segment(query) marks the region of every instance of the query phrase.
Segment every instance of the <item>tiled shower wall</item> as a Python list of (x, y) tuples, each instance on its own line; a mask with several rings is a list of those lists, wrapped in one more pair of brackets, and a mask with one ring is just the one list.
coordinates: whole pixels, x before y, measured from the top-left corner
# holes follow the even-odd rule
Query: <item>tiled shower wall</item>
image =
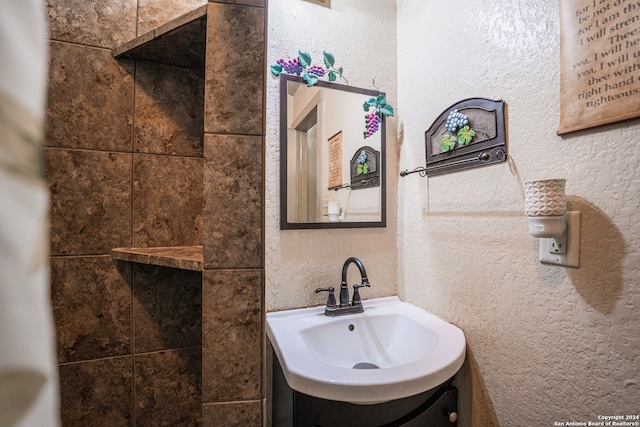
[(204, 211), (203, 340), (203, 425), (208, 426), (261, 426), (263, 418), (263, 323), (264, 301), (263, 185), (264, 105), (266, 0), (237, 0), (237, 4), (209, 3), (205, 76), (204, 153)]
[[(259, 426), (262, 421), (262, 315), (263, 311), (262, 210), (262, 162), (265, 5), (263, 1), (211, 3), (208, 57), (216, 59), (203, 75), (192, 70), (131, 60), (113, 60), (110, 49), (207, 2), (186, 0), (178, 1), (121, 0), (97, 3), (72, 0), (49, 0), (50, 66), (45, 163), (46, 176), (51, 192), (51, 243), (52, 299), (56, 324), (63, 426), (192, 425), (231, 426)], [(114, 263), (108, 253), (115, 247), (179, 246), (204, 244), (205, 273), (126, 263)]]

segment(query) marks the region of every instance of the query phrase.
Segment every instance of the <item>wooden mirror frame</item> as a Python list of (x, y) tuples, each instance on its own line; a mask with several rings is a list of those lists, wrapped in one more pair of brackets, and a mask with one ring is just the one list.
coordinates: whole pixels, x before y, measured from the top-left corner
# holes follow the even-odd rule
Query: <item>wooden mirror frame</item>
[[(280, 124), (279, 128), (280, 136), (280, 230), (305, 229), (330, 229), (353, 228), (379, 228), (386, 227), (386, 120), (383, 116), (379, 130), (381, 139), (379, 159), (380, 175), (380, 221), (328, 222), (287, 222), (287, 194), (288, 184), (287, 155), (288, 151), (287, 130), (287, 110), (288, 82), (294, 82), (306, 84), (301, 77), (285, 74), (280, 74)], [(319, 81), (316, 86), (375, 97), (381, 94), (377, 91), (323, 81)], [(365, 113), (363, 109), (363, 124)]]

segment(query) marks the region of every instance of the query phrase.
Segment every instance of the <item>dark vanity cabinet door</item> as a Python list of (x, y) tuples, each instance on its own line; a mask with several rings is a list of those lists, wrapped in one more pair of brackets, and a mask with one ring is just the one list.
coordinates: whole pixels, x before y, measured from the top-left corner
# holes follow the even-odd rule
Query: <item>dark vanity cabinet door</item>
[(274, 356), (272, 394), (272, 427), (442, 427), (457, 426), (457, 421), (450, 421), (450, 414), (457, 412), (457, 390), (449, 381), (439, 387), (414, 396), (374, 405), (360, 405), (317, 398), (293, 390), (288, 386), (276, 357)]

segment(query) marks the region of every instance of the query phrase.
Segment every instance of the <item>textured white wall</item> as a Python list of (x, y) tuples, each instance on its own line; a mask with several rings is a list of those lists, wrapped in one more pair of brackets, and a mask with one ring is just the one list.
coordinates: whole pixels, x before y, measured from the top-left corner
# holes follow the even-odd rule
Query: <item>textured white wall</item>
[[(441, 112), (455, 102), (474, 95), (507, 101), (509, 163), (432, 178), (408, 177), (399, 179), (399, 293), (403, 298), (461, 326), (467, 338), (473, 372), (462, 373), (463, 416), (460, 425), (547, 426), (556, 421), (597, 421), (597, 415), (637, 414), (640, 409), (640, 120), (636, 119), (560, 137), (556, 135), (559, 116), (559, 0), (512, 0), (448, 2), (429, 0), (398, 0), (398, 62), (399, 124), (401, 139), (400, 169), (424, 165), (424, 132)], [(539, 264), (536, 239), (528, 235), (521, 181), (545, 177), (566, 178), (571, 209), (582, 211), (581, 268), (571, 269)]]
[[(279, 80), (269, 78), (267, 85), (266, 197), (265, 232), (266, 244), (265, 261), (267, 311), (324, 304), (327, 295), (316, 295), (312, 292), (319, 286), (339, 286), (342, 264), (350, 256), (360, 257), (365, 266), (373, 288), (362, 291), (363, 299), (397, 294), (397, 242), (396, 238), (397, 166), (396, 119), (387, 121), (387, 227), (380, 229), (296, 230), (279, 231)], [(393, 0), (330, 0), (330, 8), (304, 0), (271, 0), (269, 4), (268, 48), (268, 63), (272, 64), (282, 57), (295, 57), (300, 49), (310, 53), (315, 63), (322, 63), (322, 50), (334, 53), (337, 66), (343, 66), (350, 85), (373, 89), (373, 78), (377, 87), (386, 94), (390, 104), (397, 105), (396, 32), (396, 6)], [(350, 283), (360, 282), (355, 267), (350, 267)], [(361, 122), (364, 130), (364, 110)]]

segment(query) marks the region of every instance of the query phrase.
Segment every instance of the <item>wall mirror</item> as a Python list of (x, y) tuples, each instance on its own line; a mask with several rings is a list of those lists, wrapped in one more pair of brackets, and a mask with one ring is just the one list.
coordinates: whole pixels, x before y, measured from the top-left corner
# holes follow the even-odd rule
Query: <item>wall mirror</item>
[(365, 113), (362, 105), (368, 100), (381, 94), (376, 91), (322, 81), (309, 88), (299, 76), (280, 74), (280, 219), (281, 229), (308, 229), (386, 227), (385, 132), (386, 128), (384, 117), (378, 131), (364, 139)]

